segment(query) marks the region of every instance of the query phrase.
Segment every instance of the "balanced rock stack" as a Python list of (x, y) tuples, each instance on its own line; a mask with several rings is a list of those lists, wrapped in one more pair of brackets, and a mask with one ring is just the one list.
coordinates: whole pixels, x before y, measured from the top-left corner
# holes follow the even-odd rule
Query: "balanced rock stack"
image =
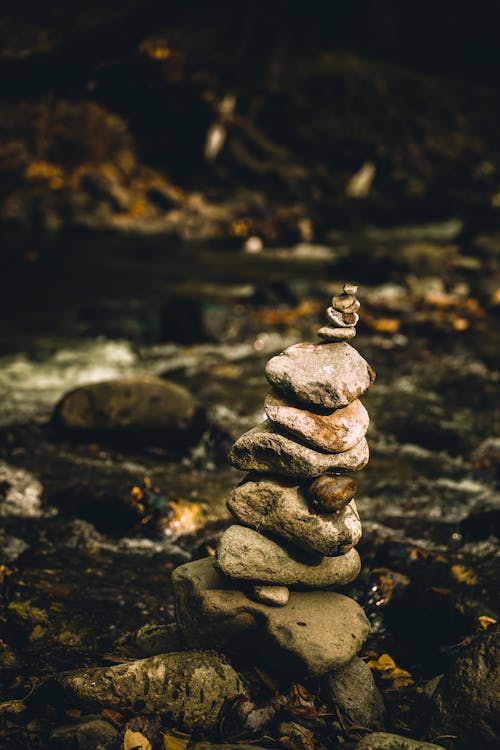
[(359, 305), (355, 295), (358, 287), (345, 284), (343, 293), (333, 298), (327, 313), (329, 325), (320, 329), (321, 344), (298, 343), (269, 361), (265, 371), (272, 388), (265, 401), (266, 420), (237, 439), (228, 458), (236, 468), (250, 472), (231, 494), (226, 504), (237, 522), (223, 533), (215, 556), (181, 566), (174, 572), (173, 581), (179, 630), (187, 648), (217, 648), (230, 653), (252, 651), (258, 660), (284, 672), (320, 675), (343, 668), (356, 656), (369, 632), (368, 620), (357, 602), (332, 590), (352, 582), (360, 572), (360, 559), (355, 547), (361, 536), (361, 526), (355, 502), (356, 482), (349, 474), (365, 467), (369, 454), (365, 436), (369, 421), (367, 411), (358, 399), (372, 384), (376, 375), (361, 356), (346, 340), (355, 336)]

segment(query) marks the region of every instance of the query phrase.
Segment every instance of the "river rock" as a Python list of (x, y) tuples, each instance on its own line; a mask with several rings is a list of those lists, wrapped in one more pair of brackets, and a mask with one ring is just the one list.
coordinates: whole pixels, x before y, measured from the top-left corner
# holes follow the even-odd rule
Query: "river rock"
[(262, 531), (272, 533), (308, 551), (328, 556), (343, 554), (356, 545), (361, 537), (361, 525), (354, 501), (352, 501), (341, 510), (330, 515), (319, 515), (311, 511), (303, 488), (287, 479), (262, 475), (252, 475), (252, 479), (241, 484), (233, 490), (227, 502), (227, 507), (240, 523)]
[(331, 410), (343, 407), (358, 397), (369, 388), (375, 379), (374, 371), (355, 349), (345, 342), (319, 344), (299, 343), (288, 348), (280, 354), (270, 359), (266, 367), (266, 375), (271, 384), (276, 386), (284, 394), (309, 405), (315, 404)]
[(356, 336), (356, 329), (353, 327), (341, 327), (323, 326), (318, 331), (318, 336), (326, 342), (333, 341), (337, 342), (350, 340)]
[(122, 712), (134, 712), (160, 713), (173, 722), (175, 726), (189, 731), (198, 730), (210, 730), (218, 724), (220, 713), (225, 703), (247, 693), (241, 679), (225, 658), (213, 652), (186, 651), (159, 655), (144, 659), (106, 667), (97, 667), (62, 673), (55, 678), (57, 689), (63, 692), (66, 704), (96, 708), (107, 708)]
[(58, 727), (51, 732), (49, 739), (49, 747), (53, 750), (96, 750), (96, 748), (105, 747), (110, 743), (116, 741), (118, 737), (118, 732), (112, 724), (96, 714), (95, 716), (82, 717), (74, 723)]
[(384, 704), (380, 692), (376, 686), (370, 669), (363, 660), (355, 656), (343, 669), (328, 675), (325, 680), (325, 691), (331, 703), (341, 710), (350, 723), (360, 726), (375, 728), (381, 728), (384, 714)]
[(252, 596), (256, 601), (273, 606), (284, 606), (288, 603), (290, 592), (286, 586), (276, 586), (254, 585), (251, 592)]
[(228, 653), (249, 652), (263, 664), (294, 677), (309, 675), (320, 676), (332, 670), (339, 669), (350, 661), (361, 648), (369, 633), (369, 623), (361, 607), (352, 599), (332, 591), (310, 592), (291, 592), (289, 602), (285, 607), (275, 608), (255, 602), (233, 586), (234, 582), (216, 572), (211, 557), (179, 566), (172, 575), (178, 624), (187, 648), (203, 648), (208, 645)]
[(278, 391), (274, 390), (267, 395), (264, 406), (268, 419), (282, 428), (298, 436), (303, 441), (322, 451), (334, 453), (346, 451), (357, 445), (366, 434), (369, 423), (369, 418), (367, 410), (357, 398), (345, 407), (332, 411), (315, 408), (307, 410), (286, 399)]
[(445, 750), (441, 745), (415, 740), (399, 735), (382, 732), (375, 732), (364, 737), (356, 746), (356, 750)]
[(324, 474), (361, 470), (369, 460), (369, 450), (365, 437), (349, 451), (332, 454), (321, 452), (282, 434), (268, 419), (260, 424), (242, 435), (234, 444), (229, 455), (229, 460), (232, 465), (241, 470), (266, 472), (295, 477), (312, 477)]
[(200, 412), (191, 394), (185, 388), (160, 378), (147, 376), (133, 376), (84, 385), (67, 393), (55, 407), (54, 416), (55, 422), (64, 428), (82, 437), (111, 437), (125, 439), (143, 439), (151, 442), (175, 447), (192, 441), (199, 437), (201, 426)]
[(450, 669), (439, 682), (433, 694), (434, 713), (431, 730), (433, 734), (450, 734), (458, 737), (450, 746), (459, 750), (493, 750), (500, 746), (500, 626), (490, 628), (465, 647), (455, 660)]
[(313, 509), (316, 513), (336, 513), (346, 505), (354, 498), (356, 491), (356, 482), (352, 477), (345, 475), (334, 476), (322, 475), (311, 482), (306, 491), (307, 498)]
[(234, 524), (223, 533), (218, 546), (216, 556), (216, 566), (227, 576), (234, 579), (247, 580), (279, 585), (321, 588), (332, 586), (343, 586), (354, 580), (359, 574), (361, 566), (358, 553), (353, 548), (346, 554), (335, 557), (325, 557), (318, 559), (299, 558), (298, 551), (290, 547), (285, 547), (260, 533), (251, 529)]

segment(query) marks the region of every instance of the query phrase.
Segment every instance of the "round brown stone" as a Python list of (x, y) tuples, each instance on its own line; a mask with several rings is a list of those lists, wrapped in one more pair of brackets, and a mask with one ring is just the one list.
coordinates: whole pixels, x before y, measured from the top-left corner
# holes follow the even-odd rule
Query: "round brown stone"
[(307, 496), (313, 510), (317, 512), (326, 514), (338, 511), (344, 507), (354, 498), (356, 490), (356, 482), (352, 477), (344, 475), (336, 476), (321, 475), (312, 482), (307, 491)]

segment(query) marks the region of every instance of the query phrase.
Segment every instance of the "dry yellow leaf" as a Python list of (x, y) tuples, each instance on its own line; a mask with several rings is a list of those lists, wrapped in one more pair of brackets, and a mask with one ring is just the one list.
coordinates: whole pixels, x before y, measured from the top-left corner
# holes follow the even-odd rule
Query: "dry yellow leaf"
[(482, 628), (486, 629), (491, 625), (496, 624), (497, 621), (494, 618), (484, 615), (478, 617), (478, 620)]
[(474, 585), (478, 584), (479, 580), (476, 573), (473, 569), (467, 567), (459, 564), (451, 566), (451, 572), (454, 578), (460, 582), (469, 585)]
[(396, 668), (396, 664), (390, 655), (385, 653), (380, 656), (377, 660), (370, 660), (367, 664), (370, 669), (374, 669), (380, 671), (392, 670)]
[(190, 735), (184, 733), (174, 729), (164, 733), (164, 746), (165, 750), (185, 750), (187, 746), (190, 739)]
[(150, 742), (145, 735), (138, 731), (133, 731), (127, 728), (125, 731), (123, 742), (123, 750), (152, 750), (152, 746)]

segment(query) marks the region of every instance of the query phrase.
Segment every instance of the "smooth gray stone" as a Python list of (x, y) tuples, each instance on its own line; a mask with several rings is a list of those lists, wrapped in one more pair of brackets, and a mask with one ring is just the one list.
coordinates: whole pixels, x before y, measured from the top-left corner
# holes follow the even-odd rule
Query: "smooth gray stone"
[(288, 348), (280, 354), (270, 359), (266, 367), (266, 375), (269, 381), (285, 394), (305, 404), (315, 404), (328, 409), (335, 409), (345, 406), (366, 391), (375, 380), (375, 373), (359, 353), (346, 342), (318, 344), (300, 343)]
[(342, 711), (351, 724), (375, 729), (382, 728), (384, 705), (381, 694), (376, 685), (371, 671), (364, 661), (358, 657), (355, 658), (341, 670), (329, 674), (325, 680), (325, 691), (331, 703)]
[(335, 454), (320, 452), (281, 433), (268, 419), (264, 422), (240, 436), (231, 449), (229, 456), (229, 462), (238, 469), (268, 473), (283, 474), (290, 477), (314, 477), (323, 474), (333, 474), (360, 470), (367, 464), (369, 457), (368, 445), (365, 437), (350, 450)]
[(357, 577), (361, 568), (359, 556), (355, 549), (351, 549), (348, 553), (334, 557), (324, 557), (319, 560), (304, 560), (292, 556), (292, 550), (283, 547), (273, 540), (251, 529), (237, 525), (233, 525), (223, 533), (217, 548), (215, 564), (218, 569), (228, 577), (239, 580), (247, 580), (261, 583), (312, 588), (322, 588), (347, 585)]
[(230, 654), (244, 651), (254, 655), (260, 663), (295, 677), (310, 675), (320, 676), (332, 670), (340, 669), (358, 653), (369, 633), (369, 623), (361, 607), (352, 599), (332, 591), (310, 592), (291, 592), (288, 605), (276, 608), (255, 602), (233, 586), (234, 582), (216, 572), (211, 557), (179, 566), (172, 574), (177, 618), (185, 645), (189, 648), (216, 648)]
[(319, 515), (311, 511), (303, 487), (288, 479), (263, 475), (252, 475), (251, 479), (241, 484), (233, 490), (227, 502), (227, 507), (236, 519), (242, 524), (264, 532), (272, 533), (308, 551), (328, 556), (342, 555), (358, 543), (361, 537), (361, 525), (356, 506), (353, 500), (336, 513), (324, 514)]

